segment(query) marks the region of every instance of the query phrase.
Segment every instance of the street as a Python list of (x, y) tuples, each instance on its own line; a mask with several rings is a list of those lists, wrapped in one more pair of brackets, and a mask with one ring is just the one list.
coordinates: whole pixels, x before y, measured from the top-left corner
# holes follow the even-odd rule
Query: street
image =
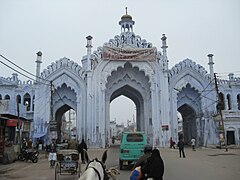
[[(178, 149), (160, 148), (161, 155), (164, 161), (165, 167), (164, 180), (203, 180), (238, 180), (240, 176), (240, 149), (231, 149), (227, 152), (223, 149), (203, 148), (199, 148), (195, 151), (193, 151), (189, 148), (185, 148), (186, 158), (179, 158), (178, 153)], [(17, 161), (14, 163), (6, 165), (0, 165), (0, 179), (3, 180), (9, 179), (26, 180), (54, 180), (54, 169), (49, 169), (49, 163), (42, 153), (38, 163), (27, 162), (23, 162)], [(107, 168), (115, 166), (118, 166), (119, 146), (112, 146), (108, 151)], [(120, 175), (116, 176), (118, 180), (125, 180), (129, 179), (130, 171), (131, 167), (127, 167), (120, 171)], [(100, 159), (104, 149), (89, 149), (88, 152), (91, 159), (97, 157)], [(62, 180), (73, 180), (77, 179), (77, 175), (63, 175), (59, 177)], [(82, 170), (84, 170), (84, 166), (82, 166)]]

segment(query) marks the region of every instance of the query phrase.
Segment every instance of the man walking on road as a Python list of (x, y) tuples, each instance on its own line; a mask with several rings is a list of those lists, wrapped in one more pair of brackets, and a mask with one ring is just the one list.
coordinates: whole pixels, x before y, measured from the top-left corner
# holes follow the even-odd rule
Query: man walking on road
[(85, 142), (84, 143), (84, 139), (82, 139), (82, 141), (78, 146), (78, 150), (81, 155), (81, 160), (83, 164), (85, 163), (85, 159), (84, 154), (85, 153), (84, 150), (88, 151), (87, 150), (87, 146)]
[(179, 140), (178, 144), (180, 159), (181, 157), (182, 154), (184, 159), (185, 158), (184, 147), (184, 142), (182, 138), (180, 139)]

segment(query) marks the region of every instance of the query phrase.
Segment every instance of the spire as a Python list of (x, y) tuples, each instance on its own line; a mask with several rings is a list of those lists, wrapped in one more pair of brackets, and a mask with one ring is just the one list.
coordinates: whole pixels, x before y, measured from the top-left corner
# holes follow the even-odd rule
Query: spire
[(214, 78), (214, 73), (213, 64), (214, 66), (213, 58), (211, 58), (215, 55), (211, 54), (209, 54), (207, 55), (209, 59), (209, 64), (208, 62), (209, 67), (211, 80), (215, 79)]
[(125, 9), (126, 10), (126, 14), (122, 16), (120, 22), (119, 20), (119, 24), (121, 27), (121, 32), (133, 32), (133, 26), (135, 23), (132, 19), (132, 17), (128, 14), (127, 10), (127, 6)]
[(93, 37), (89, 35), (89, 36), (86, 37), (87, 41), (87, 46), (86, 44), (87, 52), (87, 70), (91, 70), (91, 59), (90, 58), (91, 56), (92, 42)]
[(168, 70), (168, 63), (167, 50), (168, 46), (167, 45), (167, 41), (166, 43), (167, 38), (164, 33), (163, 35), (162, 33), (162, 39), (161, 37), (162, 43), (162, 47), (161, 47), (163, 50), (163, 60), (162, 58), (163, 62), (163, 66), (165, 72), (166, 71)]
[(36, 81), (37, 83), (40, 79), (40, 66), (42, 62), (42, 52), (40, 51), (36, 53), (37, 55), (37, 60), (35, 61), (37, 65), (36, 66)]

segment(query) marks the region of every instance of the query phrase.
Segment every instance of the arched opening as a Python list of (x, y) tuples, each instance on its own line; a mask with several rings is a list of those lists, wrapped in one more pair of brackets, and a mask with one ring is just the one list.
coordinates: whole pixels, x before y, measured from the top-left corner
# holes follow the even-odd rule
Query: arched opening
[(238, 94), (237, 97), (238, 110), (240, 110), (240, 94)]
[(26, 107), (26, 110), (29, 111), (30, 111), (31, 99), (30, 95), (27, 93), (26, 93), (23, 98), (23, 102)]
[(181, 114), (182, 118), (182, 132), (180, 132), (179, 137), (183, 136), (184, 138), (185, 143), (190, 142), (190, 141), (192, 137), (196, 138), (197, 134), (196, 120), (196, 113), (192, 107), (187, 104), (185, 104), (178, 108), (178, 110)]
[(5, 95), (5, 100), (10, 100), (10, 96), (9, 95)]
[[(144, 130), (143, 115), (143, 107), (144, 109), (143, 102), (143, 98), (141, 94), (135, 89), (127, 85), (125, 85), (117, 90), (113, 93), (112, 94), (110, 99), (110, 103), (115, 99), (122, 95), (132, 100), (135, 105), (136, 109), (136, 116), (135, 114), (136, 119), (135, 124), (136, 122), (135, 129), (137, 131), (139, 131)], [(121, 107), (126, 105), (122, 104)], [(123, 119), (124, 117), (126, 115), (123, 115)], [(130, 123), (129, 121), (128, 124)]]
[(228, 110), (231, 110), (232, 109), (231, 104), (231, 97), (229, 93), (227, 96), (228, 108)]
[(178, 90), (177, 99), (177, 105), (178, 109), (176, 110), (182, 115), (178, 117), (179, 132), (178, 137), (179, 139), (182, 135), (186, 144), (187, 143), (194, 137), (195, 138), (198, 145), (202, 145), (203, 143), (203, 133), (202, 128), (203, 130), (203, 124), (201, 120), (201, 97), (199, 92), (193, 87), (189, 84), (188, 83), (185, 87), (180, 90)]
[(112, 136), (119, 138), (121, 137), (121, 130), (126, 129), (126, 131), (135, 131), (136, 129), (136, 106), (133, 101), (125, 96), (123, 96), (121, 95), (113, 100), (110, 105), (110, 137), (114, 137)]
[(55, 112), (54, 116), (57, 123), (57, 142), (59, 143), (64, 141), (65, 140), (69, 140), (73, 138), (77, 138), (76, 135), (76, 127), (74, 131), (73, 133), (72, 129), (73, 130), (73, 124), (72, 122), (74, 117), (74, 124), (76, 124), (76, 114), (75, 110), (77, 109), (76, 100), (76, 94), (74, 90), (69, 87), (64, 83), (62, 85), (57, 87), (54, 92), (53, 97), (53, 111)]
[(2, 95), (0, 93), (0, 100), (2, 100)]
[(69, 106), (65, 104), (56, 111), (55, 115), (55, 119), (57, 123), (57, 142), (59, 143), (63, 142), (67, 140), (67, 141), (71, 139), (76, 139), (76, 112)]
[(17, 103), (20, 104), (21, 104), (21, 96), (19, 95), (17, 95), (16, 100)]
[(217, 106), (218, 111), (221, 110), (225, 110), (224, 96), (223, 93), (219, 93), (219, 99), (218, 108)]

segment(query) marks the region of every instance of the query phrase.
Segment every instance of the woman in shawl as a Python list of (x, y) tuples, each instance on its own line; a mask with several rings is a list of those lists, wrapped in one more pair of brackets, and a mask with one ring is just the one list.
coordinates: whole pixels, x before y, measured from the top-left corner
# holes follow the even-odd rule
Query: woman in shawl
[(152, 155), (148, 158), (146, 163), (141, 169), (142, 174), (146, 179), (148, 178), (152, 178), (154, 180), (161, 180), (163, 179), (164, 169), (164, 164), (162, 159), (160, 155), (160, 153), (158, 149), (154, 149), (152, 152)]

